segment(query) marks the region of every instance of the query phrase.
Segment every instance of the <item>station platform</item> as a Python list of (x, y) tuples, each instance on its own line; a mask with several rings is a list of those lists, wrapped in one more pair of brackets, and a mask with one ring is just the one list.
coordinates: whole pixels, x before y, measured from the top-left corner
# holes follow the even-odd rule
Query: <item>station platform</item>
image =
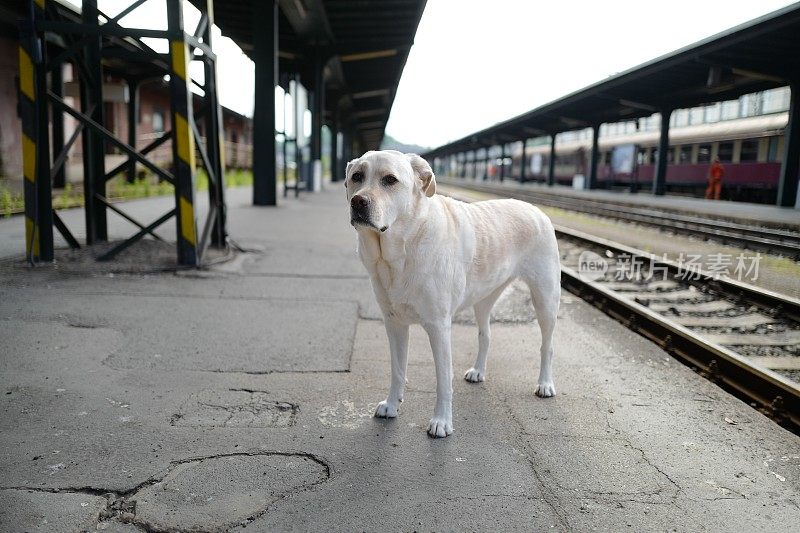
[[(568, 293), (563, 294), (555, 342), (556, 397), (542, 400), (534, 395), (540, 336), (523, 291), (512, 285), (495, 308), (487, 382), (475, 385), (460, 379), (478, 352), (477, 332), (469, 314), (459, 316), (454, 327), (454, 435), (436, 440), (426, 435), (435, 392), (434, 366), (425, 333), (417, 326), (411, 332), (408, 388), (399, 418), (387, 421), (370, 416), (389, 385), (388, 345), (366, 272), (358, 259), (341, 184), (330, 184), (322, 192), (289, 199), (276, 208), (252, 207), (249, 189), (229, 190), (229, 232), (247, 252), (206, 270), (125, 273), (111, 265), (80, 269), (66, 261), (30, 270), (21, 263), (22, 248), (10, 248), (22, 219), (0, 220), (0, 339), (0, 448), (0, 531), (230, 531), (456, 531), (473, 530), (621, 531), (794, 531), (800, 520), (800, 439), (674, 360), (655, 345)], [(161, 213), (158, 198), (129, 204), (131, 214)], [(124, 238), (131, 230), (113, 222), (112, 235)]]
[(539, 182), (526, 182), (522, 184), (512, 179), (505, 179), (502, 183), (497, 180), (490, 181), (474, 180), (470, 178), (446, 177), (440, 181), (455, 185), (472, 182), (523, 190), (562, 197), (601, 201), (626, 206), (655, 209), (684, 214), (731, 221), (744, 224), (782, 228), (800, 231), (800, 209), (763, 204), (726, 201), (714, 201), (684, 196), (672, 195), (656, 196), (645, 190), (634, 193), (623, 190), (608, 190), (596, 189), (592, 190), (576, 189), (561, 185), (549, 186)]

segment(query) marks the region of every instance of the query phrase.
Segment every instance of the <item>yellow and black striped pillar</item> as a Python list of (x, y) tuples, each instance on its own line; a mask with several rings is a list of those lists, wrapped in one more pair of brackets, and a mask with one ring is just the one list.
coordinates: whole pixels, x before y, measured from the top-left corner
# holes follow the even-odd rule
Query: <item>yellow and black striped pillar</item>
[(197, 245), (196, 218), (194, 206), (194, 182), (196, 166), (195, 155), (195, 141), (190, 123), (193, 111), (189, 84), (190, 80), (188, 68), (189, 60), (189, 52), (183, 28), (182, 6), (180, 0), (167, 0), (168, 22), (168, 30), (170, 34), (171, 75), (170, 80), (172, 107), (172, 121), (173, 153), (177, 218), (177, 233), (178, 263), (182, 265), (195, 266), (199, 264)]
[(29, 262), (53, 261), (52, 198), (50, 172), (47, 105), (46, 94), (46, 74), (41, 41), (35, 31), (36, 20), (42, 18), (44, 14), (45, 0), (31, 0), (28, 16), (21, 24), (19, 51), (19, 107), (22, 126), (22, 138), (26, 242), (26, 257)]

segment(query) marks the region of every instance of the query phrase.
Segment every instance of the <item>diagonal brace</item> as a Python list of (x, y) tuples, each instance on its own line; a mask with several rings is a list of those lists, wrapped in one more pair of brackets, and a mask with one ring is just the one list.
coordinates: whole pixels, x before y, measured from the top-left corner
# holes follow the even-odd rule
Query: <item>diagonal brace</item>
[(174, 177), (169, 173), (154, 164), (133, 148), (118, 139), (110, 132), (102, 126), (84, 114), (74, 109), (70, 106), (63, 102), (63, 100), (49, 90), (48, 95), (52, 103), (75, 118), (103, 136), (108, 141), (115, 145), (130, 156), (138, 160), (146, 167), (167, 181), (174, 184)]

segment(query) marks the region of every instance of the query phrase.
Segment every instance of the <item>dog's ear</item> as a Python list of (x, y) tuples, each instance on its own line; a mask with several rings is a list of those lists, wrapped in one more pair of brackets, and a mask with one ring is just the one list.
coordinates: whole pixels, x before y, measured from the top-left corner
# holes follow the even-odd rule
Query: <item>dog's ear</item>
[(436, 183), (434, 174), (432, 169), (428, 162), (417, 154), (409, 153), (405, 155), (409, 161), (416, 177), (421, 181), (421, 188), (427, 197), (432, 197), (436, 191)]
[(347, 185), (347, 180), (350, 176), (354, 166), (358, 162), (360, 158), (355, 158), (347, 163), (346, 167), (345, 178), (344, 182), (345, 188)]

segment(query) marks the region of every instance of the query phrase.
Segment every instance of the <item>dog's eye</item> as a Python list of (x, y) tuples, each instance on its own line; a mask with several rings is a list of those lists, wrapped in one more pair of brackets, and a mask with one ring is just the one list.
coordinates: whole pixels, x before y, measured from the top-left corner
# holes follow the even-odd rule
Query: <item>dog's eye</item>
[(382, 184), (386, 186), (390, 186), (398, 182), (397, 178), (395, 176), (391, 175), (387, 175), (382, 178)]
[(351, 177), (351, 180), (354, 182), (359, 182), (363, 181), (363, 173), (359, 172), (355, 172)]

